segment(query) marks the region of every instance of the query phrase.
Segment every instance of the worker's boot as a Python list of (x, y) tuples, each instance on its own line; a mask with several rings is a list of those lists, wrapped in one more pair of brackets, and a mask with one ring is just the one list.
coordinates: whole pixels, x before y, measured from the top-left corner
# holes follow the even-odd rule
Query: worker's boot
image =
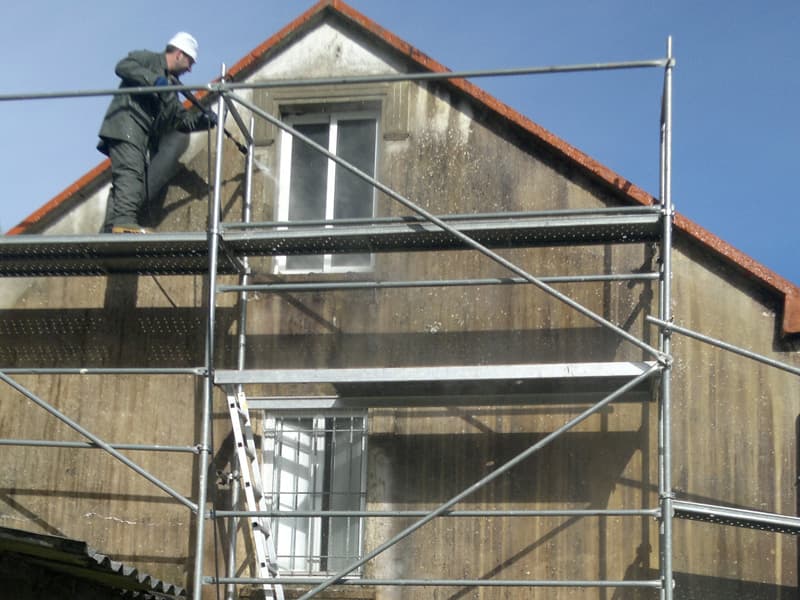
[(145, 234), (152, 233), (151, 229), (134, 224), (128, 225), (113, 225), (111, 228), (111, 233), (117, 234), (121, 233), (136, 234)]

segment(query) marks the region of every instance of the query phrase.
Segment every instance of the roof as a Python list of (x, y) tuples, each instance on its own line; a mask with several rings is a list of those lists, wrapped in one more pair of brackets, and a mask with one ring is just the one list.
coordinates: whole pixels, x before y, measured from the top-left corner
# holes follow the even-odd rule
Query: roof
[(0, 527), (0, 555), (5, 554), (13, 555), (15, 562), (30, 564), (52, 571), (119, 591), (135, 593), (137, 598), (148, 599), (182, 598), (187, 595), (183, 588), (165, 583), (120, 562), (114, 561), (108, 557), (89, 548), (85, 542), (62, 537), (34, 533), (10, 528)]
[[(404, 57), (419, 69), (443, 73), (450, 71), (444, 66), (354, 9), (341, 0), (322, 0), (255, 48), (229, 69), (226, 77), (230, 80), (242, 79), (265, 58), (290, 43), (309, 28), (329, 16), (341, 19), (365, 34), (373, 41)], [(621, 197), (635, 203), (649, 206), (657, 203), (657, 199), (634, 184), (465, 79), (448, 79), (447, 84), (500, 118), (536, 139), (553, 152), (576, 165), (593, 178), (619, 193)], [(783, 299), (782, 333), (787, 334), (800, 334), (800, 287), (782, 277), (683, 215), (676, 213), (674, 223), (676, 230), (737, 269), (749, 278)], [(47, 217), (64, 209), (66, 205), (105, 175), (110, 166), (109, 160), (105, 160), (99, 164), (8, 232), (13, 235), (25, 233)]]

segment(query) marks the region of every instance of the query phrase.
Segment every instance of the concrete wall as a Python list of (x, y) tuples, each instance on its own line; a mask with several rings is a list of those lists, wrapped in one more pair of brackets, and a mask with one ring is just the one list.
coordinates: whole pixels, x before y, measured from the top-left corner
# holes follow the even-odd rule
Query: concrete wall
[[(255, 295), (249, 306), (249, 367), (299, 367), (392, 366), (643, 360), (644, 353), (530, 286)], [(578, 170), (555, 159), (518, 132), (476, 115), (474, 107), (434, 85), (395, 84), (362, 92), (404, 112), (402, 132), (382, 137), (378, 178), (434, 214), (599, 207), (622, 201)], [(678, 497), (795, 515), (797, 379), (682, 338), (675, 338), (675, 486)], [(0, 313), (0, 365), (11, 366), (177, 367), (202, 365), (206, 281), (201, 277), (115, 277), (32, 280)], [(193, 520), (189, 511), (106, 455), (95, 450), (6, 448), (0, 476), (0, 525), (78, 538), (165, 581), (186, 582), (193, 564)], [(367, 576), (437, 578), (650, 579), (658, 568), (657, 522), (644, 518), (483, 518), (436, 520), (368, 566)], [(586, 406), (568, 404), (371, 410), (367, 502), (375, 509), (434, 508), (567, 421)], [(656, 403), (628, 401), (614, 404), (464, 502), (459, 508), (641, 508), (657, 506)], [(20, 382), (107, 441), (193, 445), (198, 438), (202, 381), (189, 377), (19, 376)], [(675, 566), (684, 596), (777, 598), (798, 584), (796, 541), (771, 534), (680, 521), (676, 526)], [(687, 241), (679, 238), (674, 258), (675, 319), (677, 323), (798, 365), (797, 352), (776, 337), (778, 302)], [(392, 57), (373, 54), (340, 28), (325, 25), (268, 63), (254, 78), (382, 72), (401, 67)], [(503, 251), (504, 255), (537, 276), (656, 270), (653, 247), (611, 245)], [(374, 273), (322, 276), (314, 279), (410, 279), (508, 276), (488, 259), (466, 252), (404, 252), (376, 256)], [(657, 313), (657, 288), (649, 283), (561, 284), (558, 289), (653, 345), (658, 333), (644, 323), (644, 315)], [(168, 189), (153, 222), (161, 231), (198, 230), (205, 228), (208, 157), (201, 140)], [(381, 589), (376, 598), (646, 598), (642, 590), (516, 589)], [(80, 439), (15, 392), (0, 388), (0, 437)], [(137, 462), (186, 496), (196, 497), (195, 455), (131, 453)], [(279, 146), (274, 138), (260, 145), (255, 183), (256, 219), (273, 219)], [(227, 220), (238, 220), (243, 186), (242, 159), (227, 142), (222, 203)], [(226, 491), (213, 474), (226, 467), (231, 451), (221, 398), (217, 398), (210, 495), (224, 503)], [(219, 367), (233, 367), (237, 312), (226, 295), (218, 311)], [(389, 519), (368, 521), (367, 545), (372, 548), (409, 523)], [(408, 214), (386, 198), (378, 198), (379, 216)], [(253, 261), (257, 280), (273, 280), (270, 260)], [(289, 96), (271, 95), (257, 100), (275, 108)], [(207, 573), (213, 572), (212, 537), (209, 531)]]

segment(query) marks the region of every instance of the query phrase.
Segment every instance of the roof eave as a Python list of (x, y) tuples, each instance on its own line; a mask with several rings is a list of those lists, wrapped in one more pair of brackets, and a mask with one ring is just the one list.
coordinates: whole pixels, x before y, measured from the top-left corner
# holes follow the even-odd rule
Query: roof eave
[(106, 159), (78, 179), (49, 201), (8, 231), (5, 235), (15, 235), (29, 233), (55, 213), (68, 209), (69, 201), (82, 194), (86, 188), (95, 185), (110, 169), (110, 160)]
[(677, 230), (686, 234), (694, 241), (698, 242), (707, 249), (713, 252), (735, 267), (747, 277), (757, 282), (783, 297), (783, 312), (780, 332), (784, 336), (800, 334), (800, 288), (701, 226), (677, 212), (675, 216), (674, 225)]

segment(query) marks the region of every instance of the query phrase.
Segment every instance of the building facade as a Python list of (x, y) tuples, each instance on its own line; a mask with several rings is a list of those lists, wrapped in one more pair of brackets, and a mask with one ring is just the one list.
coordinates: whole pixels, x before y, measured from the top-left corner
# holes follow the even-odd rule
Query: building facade
[[(238, 533), (217, 512), (236, 507), (239, 470), (227, 404), (246, 395), (268, 506), (283, 514), (271, 520), (273, 548), (286, 595), (301, 594), (397, 537), (403, 537), (347, 575), (368, 585), (336, 586), (341, 598), (658, 598), (667, 520), (676, 598), (788, 598), (797, 595), (797, 545), (791, 519), (773, 527), (759, 525), (761, 515), (797, 515), (797, 375), (674, 333), (666, 357), (657, 318), (663, 313), (665, 251), (669, 251), (669, 313), (679, 325), (797, 368), (800, 290), (679, 215), (674, 216), (674, 240), (664, 246), (664, 199), (657, 200), (464, 80), (402, 78), (403, 74), (445, 69), (341, 2), (320, 2), (230, 69), (230, 81), (244, 84), (225, 125), (241, 145), (252, 142), (250, 165), (230, 139), (219, 143), (205, 133), (182, 139), (180, 164), (149, 216), (158, 233), (143, 245), (172, 239), (179, 255), (191, 240), (178, 233), (207, 231), (209, 219), (207, 180), (216, 180), (221, 215), (220, 278), (189, 267), (114, 270), (7, 279), (0, 316), (0, 369), (23, 389), (0, 387), (0, 436), (7, 439), (86, 441), (72, 426), (33, 405), (42, 399), (108, 443), (148, 446), (119, 450), (174, 492), (173, 497), (102, 450), (71, 447), (4, 446), (0, 526), (85, 540), (103, 553), (190, 588), (197, 579), (197, 548), (204, 548), (203, 572), (210, 578), (254, 577), (254, 548), (245, 516)], [(110, 176), (102, 164), (14, 232), (59, 237), (94, 233), (101, 223)], [(662, 490), (664, 394), (671, 396), (669, 491)], [(697, 505), (752, 510), (760, 515), (737, 513), (724, 524), (703, 522)], [(417, 207), (478, 242), (478, 249), (426, 220)], [(232, 270), (247, 255), (245, 304)], [(306, 144), (298, 133), (357, 168), (361, 176)], [(402, 532), (462, 495), (456, 503), (406, 537)], [(211, 401), (209, 452), (204, 449), (205, 401)], [(677, 501), (676, 520), (663, 518), (664, 499)], [(138, 256), (121, 242), (115, 265)], [(254, 117), (252, 140), (235, 126)], [(257, 226), (232, 227), (246, 211)], [(208, 499), (208, 519), (191, 507)], [(106, 243), (89, 235), (93, 250)]]

